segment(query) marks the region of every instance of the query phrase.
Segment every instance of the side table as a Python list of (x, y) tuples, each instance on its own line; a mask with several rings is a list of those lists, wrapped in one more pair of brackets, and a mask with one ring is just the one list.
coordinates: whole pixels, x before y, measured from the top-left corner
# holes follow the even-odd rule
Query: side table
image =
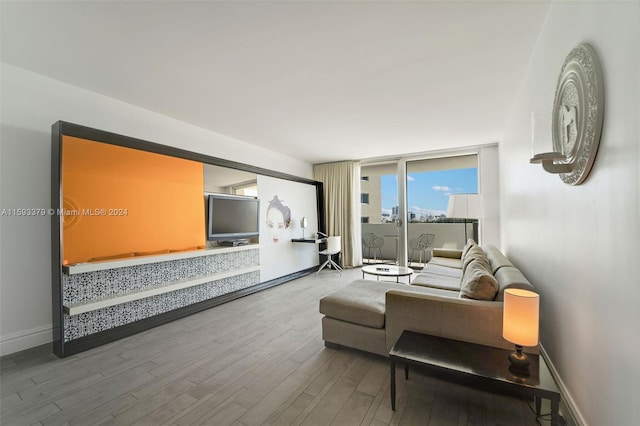
[(550, 373), (544, 358), (538, 355), (530, 355), (529, 377), (523, 377), (512, 374), (509, 369), (510, 363), (508, 359), (509, 350), (427, 335), (409, 331), (404, 331), (390, 352), (390, 384), (392, 410), (395, 410), (395, 376), (396, 362), (405, 365), (405, 379), (408, 379), (409, 366), (416, 366), (430, 375), (434, 377), (492, 391), (517, 392), (534, 397), (536, 405), (536, 415), (540, 415), (542, 397), (551, 401), (551, 425), (558, 426), (560, 417), (559, 412), (560, 392)]

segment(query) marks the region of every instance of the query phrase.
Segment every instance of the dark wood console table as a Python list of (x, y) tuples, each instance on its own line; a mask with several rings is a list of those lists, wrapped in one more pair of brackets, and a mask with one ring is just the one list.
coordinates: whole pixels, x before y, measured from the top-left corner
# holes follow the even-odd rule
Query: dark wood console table
[(558, 425), (560, 417), (559, 412), (560, 392), (552, 378), (544, 358), (538, 355), (530, 355), (529, 377), (517, 377), (509, 371), (510, 363), (507, 356), (513, 351), (412, 332), (405, 330), (389, 353), (391, 378), (390, 383), (392, 409), (395, 410), (395, 376), (396, 362), (405, 365), (405, 379), (408, 379), (408, 370), (410, 365), (417, 367), (434, 377), (492, 391), (520, 393), (534, 397), (536, 405), (536, 414), (540, 416), (541, 398), (549, 399), (551, 403), (551, 425)]
[(326, 238), (295, 238), (291, 240), (294, 243), (304, 243), (319, 244), (324, 243), (326, 242)]

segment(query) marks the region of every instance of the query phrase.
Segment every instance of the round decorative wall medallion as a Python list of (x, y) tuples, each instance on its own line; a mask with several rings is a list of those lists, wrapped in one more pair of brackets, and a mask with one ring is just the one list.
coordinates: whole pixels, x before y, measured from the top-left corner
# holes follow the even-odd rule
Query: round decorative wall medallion
[(62, 223), (64, 228), (68, 228), (75, 224), (80, 219), (79, 212), (79, 208), (75, 202), (71, 199), (67, 197), (63, 197), (62, 204), (62, 211), (63, 209), (62, 218)]
[(556, 88), (552, 119), (552, 134), (554, 151), (564, 154), (566, 158), (559, 164), (565, 164), (569, 166), (570, 172), (560, 174), (560, 178), (567, 184), (578, 185), (584, 181), (588, 175), (594, 162), (601, 135), (604, 107), (604, 93), (602, 71), (595, 51), (589, 44), (580, 44), (569, 53), (563, 64)]

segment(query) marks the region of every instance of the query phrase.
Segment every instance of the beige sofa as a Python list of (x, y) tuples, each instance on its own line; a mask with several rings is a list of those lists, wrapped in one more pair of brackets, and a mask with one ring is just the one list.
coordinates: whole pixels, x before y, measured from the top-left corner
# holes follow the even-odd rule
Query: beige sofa
[[(357, 280), (320, 300), (320, 311), (324, 316), (322, 320), (322, 336), (327, 346), (336, 345), (349, 347), (386, 356), (404, 329), (408, 330), (491, 346), (512, 349), (513, 345), (502, 338), (502, 327), (503, 293), (506, 288), (520, 288), (533, 290), (532, 286), (519, 270), (494, 246), (481, 247), (470, 241), (463, 250), (434, 249), (432, 258), (420, 273), (412, 280), (410, 285), (390, 282), (369, 280)], [(539, 348), (525, 348), (526, 352), (537, 353)]]

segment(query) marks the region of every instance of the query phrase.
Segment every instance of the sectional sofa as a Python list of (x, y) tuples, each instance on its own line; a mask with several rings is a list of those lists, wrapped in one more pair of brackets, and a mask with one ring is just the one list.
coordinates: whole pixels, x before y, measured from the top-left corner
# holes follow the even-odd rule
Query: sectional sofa
[[(512, 349), (513, 345), (502, 338), (502, 314), (504, 289), (511, 288), (534, 289), (521, 272), (493, 245), (481, 247), (470, 240), (463, 250), (434, 249), (432, 258), (409, 285), (390, 282), (369, 280), (356, 280), (345, 287), (321, 299), (319, 309), (322, 314), (322, 336), (327, 346), (344, 346), (386, 356), (404, 329), (408, 330), (491, 346)], [(525, 348), (525, 352), (538, 353), (538, 347)]]

